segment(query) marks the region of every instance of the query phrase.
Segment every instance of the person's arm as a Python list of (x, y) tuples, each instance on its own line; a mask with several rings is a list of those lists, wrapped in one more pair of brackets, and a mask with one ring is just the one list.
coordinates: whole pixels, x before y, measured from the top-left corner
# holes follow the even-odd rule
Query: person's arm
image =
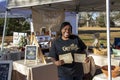
[(86, 55), (86, 59), (84, 61), (85, 63), (89, 62), (89, 57), (88, 57), (86, 49), (85, 49), (81, 52)]
[(52, 45), (49, 52), (49, 57), (51, 57), (51, 61), (57, 66), (60, 66), (64, 64), (64, 61), (63, 60), (59, 60), (58, 58), (56, 46), (54, 45), (57, 44), (53, 41)]
[(88, 52), (87, 51), (87, 47), (83, 41), (78, 37), (79, 42), (80, 46), (82, 49), (83, 50), (82, 53), (86, 54), (86, 56), (85, 63), (89, 62)]
[(51, 60), (56, 66), (60, 66), (64, 64), (64, 61), (62, 60), (56, 60), (53, 58), (51, 58)]

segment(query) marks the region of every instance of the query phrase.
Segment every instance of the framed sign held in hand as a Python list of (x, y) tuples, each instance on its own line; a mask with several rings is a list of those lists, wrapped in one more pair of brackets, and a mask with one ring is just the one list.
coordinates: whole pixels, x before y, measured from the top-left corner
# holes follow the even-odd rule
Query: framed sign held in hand
[(65, 54), (59, 55), (59, 60), (62, 60), (66, 63), (72, 63), (73, 61), (72, 54), (71, 53), (67, 53)]
[(78, 53), (74, 54), (75, 63), (76, 62), (84, 63), (84, 62), (86, 58), (86, 54), (79, 54)]

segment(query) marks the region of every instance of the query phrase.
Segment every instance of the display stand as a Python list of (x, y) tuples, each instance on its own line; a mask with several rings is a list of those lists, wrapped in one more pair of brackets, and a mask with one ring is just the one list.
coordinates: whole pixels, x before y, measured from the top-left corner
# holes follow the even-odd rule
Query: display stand
[(34, 34), (34, 31), (31, 35), (30, 45), (31, 44), (32, 45), (34, 45), (38, 46), (38, 56), (37, 54), (38, 61), (39, 61), (46, 64), (46, 61), (41, 49), (37, 40)]
[(25, 52), (25, 57), (24, 64), (30, 63), (34, 62), (33, 63), (37, 64), (37, 59), (38, 61), (37, 57), (38, 51), (38, 47), (35, 45), (26, 45)]

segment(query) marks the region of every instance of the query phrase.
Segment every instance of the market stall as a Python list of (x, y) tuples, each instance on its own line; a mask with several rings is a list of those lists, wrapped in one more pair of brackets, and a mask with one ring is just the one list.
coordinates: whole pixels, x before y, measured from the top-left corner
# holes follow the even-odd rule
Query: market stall
[[(31, 8), (33, 12), (33, 13), (38, 12), (38, 14), (40, 9), (40, 12), (46, 12), (44, 11), (48, 12), (47, 11), (53, 12), (52, 14), (58, 10), (60, 11), (61, 10), (61, 15), (60, 14), (58, 15), (62, 16), (62, 14), (64, 14), (64, 12), (68, 12), (66, 11), (73, 12), (71, 11), (78, 13), (80, 11), (105, 11), (106, 9), (106, 15), (107, 15), (106, 19), (107, 33), (107, 50), (108, 58), (107, 56), (108, 63), (109, 79), (110, 80), (111, 78), (110, 74), (111, 75), (110, 71), (111, 73), (111, 67), (110, 69), (111, 63), (110, 47), (110, 26), (109, 28), (110, 24), (109, 26), (110, 20), (109, 18), (110, 10), (114, 11), (112, 10), (120, 10), (120, 3), (119, 5), (120, 1), (118, 0), (109, 0), (111, 1), (107, 0), (106, 1), (104, 0), (91, 0), (93, 1), (85, 0), (56, 0), (58, 1), (54, 0), (45, 0), (47, 1), (42, 0), (40, 1), (36, 0), (28, 1), (30, 0), (23, 1), (19, 0), (13, 1), (15, 0), (9, 0), (8, 4), (8, 8), (12, 9), (13, 8), (19, 8), (24, 7)], [(36, 18), (34, 14), (33, 16), (33, 20), (34, 20), (33, 22), (37, 22), (38, 21), (37, 19)], [(38, 26), (39, 24), (37, 23), (35, 25), (34, 23), (34, 28)], [(65, 19), (62, 17), (63, 19), (60, 20), (58, 24), (62, 23), (61, 22), (61, 20)], [(58, 23), (54, 24), (54, 28), (52, 29), (54, 29), (56, 25)], [(54, 15), (55, 16), (58, 14)], [(53, 22), (55, 21), (54, 19)], [(48, 16), (50, 16), (49, 14)], [(40, 27), (42, 27), (41, 25)], [(49, 25), (48, 27), (50, 27)], [(36, 20), (37, 20), (37, 21), (35, 21)], [(63, 13), (62, 12), (63, 11)]]

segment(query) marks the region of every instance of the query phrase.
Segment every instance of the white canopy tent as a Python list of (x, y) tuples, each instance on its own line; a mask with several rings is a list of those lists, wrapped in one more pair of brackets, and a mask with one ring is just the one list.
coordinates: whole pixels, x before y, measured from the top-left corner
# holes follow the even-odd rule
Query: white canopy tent
[(4, 18), (4, 26), (2, 39), (1, 50), (2, 52), (3, 50), (3, 45), (4, 41), (5, 33), (6, 28), (7, 18), (21, 18), (22, 17), (28, 19), (26, 18), (30, 18), (31, 14), (31, 10), (29, 9), (8, 9), (7, 6), (7, 0), (0, 0), (0, 18)]
[(17, 18), (24, 17), (25, 18), (30, 17), (31, 13), (31, 10), (29, 9), (30, 10), (26, 9), (14, 9), (8, 10), (7, 7), (7, 0), (0, 0), (0, 18), (5, 18), (5, 13), (6, 9), (8, 12), (7, 17), (10, 18)]
[[(8, 4), (8, 8), (14, 8), (27, 7), (31, 7), (39, 9), (50, 9), (48, 10), (53, 9), (57, 9), (61, 10), (59, 9), (64, 9), (68, 11), (105, 11), (106, 9), (106, 0), (9, 0)], [(111, 11), (112, 10), (120, 10), (120, 0), (110, 0)]]
[(9, 0), (8, 5), (8, 7), (9, 9), (14, 8), (29, 7), (27, 8), (32, 7), (32, 9), (41, 10), (45, 9), (46, 10), (62, 10), (74, 12), (89, 11), (106, 11), (106, 16), (107, 14), (106, 20), (107, 24), (106, 22), (107, 28), (107, 46), (108, 62), (109, 62), (108, 65), (108, 69), (109, 75), (108, 80), (112, 80), (111, 75), (111, 67), (110, 69), (111, 63), (110, 47), (110, 18), (109, 20), (110, 15), (110, 11), (118, 11), (120, 10), (119, 6), (120, 8), (120, 0)]

